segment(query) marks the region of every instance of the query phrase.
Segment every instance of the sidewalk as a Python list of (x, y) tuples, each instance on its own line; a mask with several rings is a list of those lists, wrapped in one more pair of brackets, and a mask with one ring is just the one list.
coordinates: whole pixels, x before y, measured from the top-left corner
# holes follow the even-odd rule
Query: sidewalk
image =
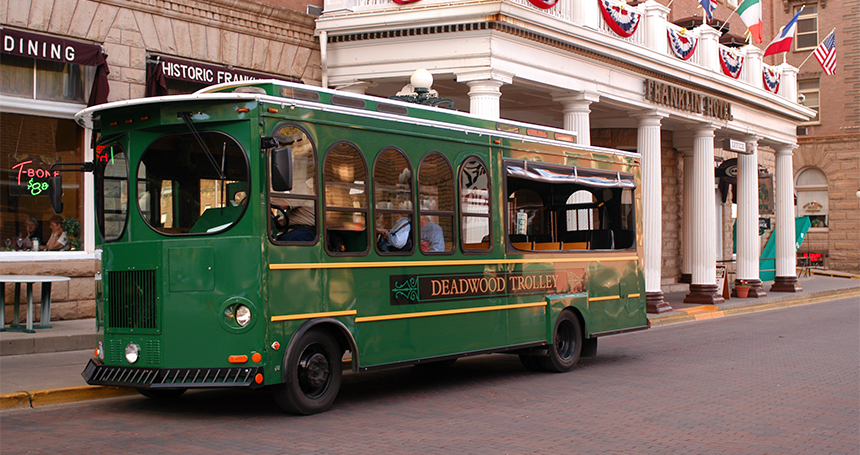
[[(54, 328), (38, 330), (33, 334), (14, 332), (0, 332), (0, 410), (5, 410), (135, 394), (134, 390), (122, 388), (90, 386), (85, 383), (81, 374), (96, 345), (94, 319), (65, 321), (51, 321)], [(768, 293), (766, 297), (742, 299), (733, 298), (718, 306), (691, 305), (682, 303), (688, 292), (673, 292), (665, 295), (663, 299), (673, 307), (673, 311), (648, 316), (652, 327), (723, 317), (727, 315), (761, 311), (801, 304), (812, 303), (854, 296), (860, 301), (860, 280), (817, 275), (799, 280), (803, 290), (798, 293)], [(767, 283), (764, 289), (768, 290), (771, 284)]]

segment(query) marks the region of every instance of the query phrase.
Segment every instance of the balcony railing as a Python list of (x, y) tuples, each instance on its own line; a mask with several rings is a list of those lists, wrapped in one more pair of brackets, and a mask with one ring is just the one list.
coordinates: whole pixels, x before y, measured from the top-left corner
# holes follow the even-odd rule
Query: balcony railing
[[(724, 82), (730, 85), (732, 79), (753, 88), (773, 93), (766, 88), (762, 72), (767, 68), (775, 70), (781, 80), (776, 95), (796, 103), (796, 69), (785, 64), (772, 67), (762, 63), (762, 50), (750, 45), (733, 49), (719, 44), (719, 31), (704, 25), (683, 32), (683, 36), (697, 41), (696, 48), (685, 61), (673, 52), (668, 33), (670, 29), (680, 34), (682, 28), (666, 21), (670, 9), (651, 0), (632, 7), (619, 0), (606, 0), (610, 5), (624, 10), (625, 17), (638, 16), (638, 25), (633, 33), (627, 37), (620, 36), (602, 15), (599, 0), (560, 0), (550, 9), (539, 9), (527, 0), (501, 0), (575, 26), (567, 28), (572, 34), (597, 32), (609, 38), (642, 48), (643, 52), (636, 52), (641, 55), (653, 52), (667, 65), (699, 73), (715, 73), (717, 81), (722, 77), (728, 78)], [(472, 0), (423, 0), (407, 5), (399, 5), (390, 0), (325, 0), (325, 12), (323, 16), (350, 11), (356, 13), (375, 12), (374, 16), (382, 22), (381, 10), (397, 11), (409, 7), (431, 9), (433, 5), (453, 6), (459, 4), (479, 4)], [(727, 74), (721, 63), (720, 49), (726, 51), (738, 60), (743, 59), (743, 64), (739, 71), (733, 74)], [(445, 19), (443, 15), (435, 19)]]

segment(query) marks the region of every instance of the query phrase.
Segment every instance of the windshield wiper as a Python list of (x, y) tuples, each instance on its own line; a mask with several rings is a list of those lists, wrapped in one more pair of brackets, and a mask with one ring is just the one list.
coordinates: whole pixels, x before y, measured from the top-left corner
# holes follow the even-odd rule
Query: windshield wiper
[(226, 180), (226, 177), (223, 172), (223, 155), (222, 158), (222, 167), (219, 168), (215, 159), (191, 120), (192, 113), (187, 111), (182, 112), (178, 112), (177, 116), (183, 120), (191, 132), (202, 148), (213, 167), (218, 172), (219, 180)]

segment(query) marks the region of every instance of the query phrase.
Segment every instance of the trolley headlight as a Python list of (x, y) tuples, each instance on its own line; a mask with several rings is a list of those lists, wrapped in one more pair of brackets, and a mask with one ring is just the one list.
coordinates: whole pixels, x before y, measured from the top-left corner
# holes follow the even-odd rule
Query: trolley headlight
[(247, 306), (243, 305), (238, 305), (236, 308), (236, 314), (235, 312), (236, 321), (241, 327), (245, 327), (251, 320), (251, 310)]
[(129, 363), (136, 363), (139, 358), (140, 348), (138, 344), (132, 342), (127, 345), (125, 349), (125, 357)]

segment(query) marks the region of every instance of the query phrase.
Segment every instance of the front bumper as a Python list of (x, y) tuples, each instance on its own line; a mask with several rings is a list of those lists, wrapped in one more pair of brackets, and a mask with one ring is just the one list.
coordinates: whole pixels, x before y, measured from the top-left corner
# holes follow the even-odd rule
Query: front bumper
[(128, 387), (148, 389), (167, 388), (200, 388), (241, 387), (258, 388), (264, 385), (256, 382), (257, 375), (262, 373), (262, 367), (185, 368), (149, 368), (114, 366), (107, 366), (102, 364), (91, 358), (81, 375), (88, 384), (94, 385)]

